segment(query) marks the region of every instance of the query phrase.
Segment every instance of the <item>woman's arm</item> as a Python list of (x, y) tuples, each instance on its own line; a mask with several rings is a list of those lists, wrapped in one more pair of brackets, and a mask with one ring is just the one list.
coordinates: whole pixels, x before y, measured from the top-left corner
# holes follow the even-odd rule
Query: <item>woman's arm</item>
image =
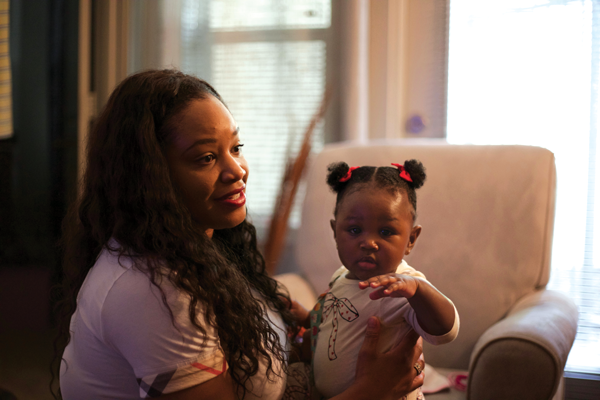
[[(424, 362), (422, 358), (422, 343), (417, 333), (411, 330), (396, 346), (386, 353), (378, 353), (377, 346), (380, 329), (380, 323), (377, 317), (371, 317), (368, 322), (365, 338), (359, 354), (354, 384), (344, 392), (331, 400), (353, 400), (392, 399), (396, 400), (423, 385), (424, 373), (418, 375), (414, 366), (417, 362), (424, 370)], [(212, 379), (194, 387), (159, 397), (162, 400), (198, 400), (215, 399), (232, 400), (236, 399), (234, 385), (230, 376), (226, 372)]]
[(239, 399), (235, 396), (234, 383), (227, 370), (221, 374), (212, 379), (211, 379), (193, 387), (158, 397), (160, 400), (208, 400), (212, 399), (233, 400)]
[(407, 275), (397, 274), (388, 274), (371, 278), (358, 284), (362, 290), (368, 287), (380, 289), (370, 293), (370, 298), (374, 300), (384, 297), (405, 297), (408, 301), (416, 313), (418, 322), (423, 330), (431, 335), (439, 336), (447, 333), (451, 331), (455, 322), (455, 308), (451, 301), (426, 280)]

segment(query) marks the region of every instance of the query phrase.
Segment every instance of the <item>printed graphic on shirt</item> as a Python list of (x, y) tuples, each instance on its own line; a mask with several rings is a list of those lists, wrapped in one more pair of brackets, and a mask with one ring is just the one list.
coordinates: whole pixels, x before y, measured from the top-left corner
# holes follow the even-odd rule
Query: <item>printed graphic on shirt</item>
[(174, 370), (164, 373), (149, 375), (137, 379), (140, 390), (139, 394), (141, 398), (154, 398), (165, 394), (174, 392), (194, 386), (209, 380), (223, 373), (227, 368), (227, 363), (222, 353), (218, 352), (210, 357), (199, 361), (188, 364)]
[(329, 339), (329, 349), (328, 354), (329, 360), (333, 360), (337, 359), (337, 355), (335, 351), (335, 344), (337, 337), (337, 333), (340, 328), (338, 321), (338, 316), (350, 323), (355, 320), (360, 316), (357, 310), (352, 304), (348, 298), (337, 298), (331, 293), (327, 293), (323, 307), (323, 312), (324, 320), (327, 320), (332, 313), (333, 315), (332, 323), (333, 327)]

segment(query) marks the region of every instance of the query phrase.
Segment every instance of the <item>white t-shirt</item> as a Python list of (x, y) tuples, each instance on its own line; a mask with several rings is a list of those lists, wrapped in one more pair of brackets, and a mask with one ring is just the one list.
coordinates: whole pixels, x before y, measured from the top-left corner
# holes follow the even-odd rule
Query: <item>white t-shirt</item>
[[(131, 399), (155, 397), (189, 388), (211, 379), (224, 371), (227, 365), (214, 328), (205, 324), (201, 307), (198, 311), (198, 322), (206, 329), (206, 338), (190, 323), (188, 311), (189, 296), (176, 289), (165, 277), (159, 284), (165, 293), (174, 318), (175, 326), (162, 300), (160, 290), (152, 284), (147, 274), (132, 267), (132, 260), (127, 257), (120, 257), (104, 248), (93, 267), (89, 272), (78, 295), (76, 310), (71, 319), (71, 339), (64, 352), (60, 372), (60, 385), (64, 400)], [(258, 373), (251, 378), (247, 398), (280, 399), (285, 388), (285, 373), (267, 380), (265, 362)], [(282, 319), (277, 313), (267, 309), (267, 317), (278, 333), (281, 343), (286, 343), (287, 338)], [(280, 371), (280, 366), (274, 358), (274, 371)], [(119, 247), (118, 243), (111, 239), (110, 248)]]
[[(440, 336), (430, 335), (420, 327), (415, 313), (406, 298), (392, 298), (388, 297), (377, 300), (370, 300), (369, 295), (374, 289), (368, 288), (361, 290), (358, 286), (359, 280), (346, 279), (347, 269), (343, 266), (332, 275), (333, 286), (326, 295), (314, 358), (314, 369), (315, 385), (319, 393), (329, 398), (341, 393), (354, 382), (358, 353), (363, 343), (367, 320), (372, 316), (379, 316), (382, 327), (378, 343), (378, 351), (388, 351), (406, 335), (412, 328), (428, 342), (436, 345), (450, 342), (456, 338), (459, 328), (459, 318), (455, 308), (455, 322), (450, 332)], [(396, 272), (400, 274), (406, 274), (424, 279), (424, 275), (411, 267), (403, 260)], [(415, 390), (409, 398), (415, 398), (418, 394)]]

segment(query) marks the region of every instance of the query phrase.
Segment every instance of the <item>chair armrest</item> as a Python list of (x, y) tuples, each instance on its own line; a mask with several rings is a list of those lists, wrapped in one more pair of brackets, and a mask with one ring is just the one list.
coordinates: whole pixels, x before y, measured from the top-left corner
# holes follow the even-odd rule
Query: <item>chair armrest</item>
[(506, 398), (548, 399), (554, 395), (561, 379), (566, 361), (577, 331), (578, 311), (576, 305), (567, 297), (557, 292), (543, 289), (526, 296), (517, 302), (506, 317), (488, 329), (477, 342), (471, 355), (467, 399)]
[(317, 296), (308, 282), (298, 274), (292, 273), (287, 273), (274, 276), (273, 278), (278, 281), (280, 285), (284, 287), (290, 293), (290, 298), (297, 301), (302, 305), (309, 310), (313, 308), (317, 300)]

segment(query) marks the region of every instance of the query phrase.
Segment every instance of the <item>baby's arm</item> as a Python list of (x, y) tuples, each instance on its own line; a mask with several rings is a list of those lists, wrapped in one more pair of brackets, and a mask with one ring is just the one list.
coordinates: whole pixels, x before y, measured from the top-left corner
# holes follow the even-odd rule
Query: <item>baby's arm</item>
[(374, 277), (359, 283), (359, 288), (364, 289), (370, 287), (379, 289), (372, 292), (369, 297), (374, 301), (383, 297), (405, 297), (408, 301), (415, 312), (419, 324), (424, 331), (431, 335), (438, 336), (443, 335), (451, 331), (455, 322), (455, 308), (451, 301), (426, 280), (407, 275), (393, 274), (388, 274)]

